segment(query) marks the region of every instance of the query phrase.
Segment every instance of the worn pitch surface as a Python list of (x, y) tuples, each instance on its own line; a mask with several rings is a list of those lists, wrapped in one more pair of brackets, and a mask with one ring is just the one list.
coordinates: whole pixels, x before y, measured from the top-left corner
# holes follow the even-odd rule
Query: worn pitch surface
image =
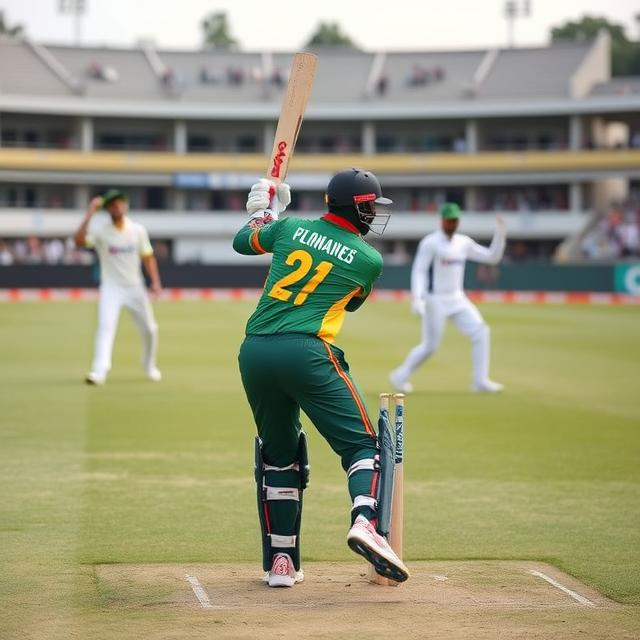
[[(242, 564), (99, 565), (94, 567), (103, 616), (118, 614), (129, 623), (125, 630), (144, 629), (145, 637), (286, 638), (301, 633), (310, 638), (343, 638), (355, 633), (398, 635), (404, 639), (423, 638), (635, 638), (640, 629), (634, 608), (616, 604), (593, 589), (552, 566), (538, 562), (499, 561), (441, 562), (411, 562), (412, 579), (397, 587), (383, 587), (367, 583), (363, 563), (307, 563), (305, 581), (291, 589), (270, 589), (262, 582), (256, 565)], [(151, 627), (143, 621), (156, 620)], [(184, 624), (184, 636), (177, 630)], [(555, 585), (542, 578), (541, 574), (553, 581)], [(164, 621), (164, 632), (157, 621)]]
[[(275, 589), (265, 586), (255, 565), (237, 564), (100, 565), (94, 568), (104, 596), (104, 606), (112, 608), (163, 607), (168, 606), (212, 609), (216, 611), (245, 611), (262, 608), (311, 609), (353, 608), (393, 604), (403, 607), (470, 609), (476, 608), (535, 609), (546, 608), (609, 607), (617, 605), (591, 588), (548, 564), (535, 562), (493, 561), (447, 562), (411, 562), (412, 578), (395, 588), (370, 584), (365, 577), (366, 566), (358, 563), (312, 563), (306, 566), (305, 581), (292, 588)], [(542, 578), (539, 574), (548, 577), (567, 591)]]

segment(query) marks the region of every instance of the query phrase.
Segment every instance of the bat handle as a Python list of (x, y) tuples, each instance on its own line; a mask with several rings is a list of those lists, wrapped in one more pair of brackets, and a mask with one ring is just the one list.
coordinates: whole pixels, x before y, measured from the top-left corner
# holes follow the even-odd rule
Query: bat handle
[(280, 202), (277, 195), (277, 191), (276, 191), (271, 198), (269, 206), (270, 210), (273, 212), (277, 215), (280, 213)]

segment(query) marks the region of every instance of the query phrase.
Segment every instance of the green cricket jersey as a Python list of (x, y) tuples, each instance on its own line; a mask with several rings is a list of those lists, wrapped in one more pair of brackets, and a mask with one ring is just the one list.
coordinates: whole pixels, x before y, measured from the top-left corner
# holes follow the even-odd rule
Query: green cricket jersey
[(363, 303), (382, 270), (382, 258), (378, 251), (365, 242), (353, 226), (338, 216), (328, 214), (321, 218), (312, 220), (288, 217), (260, 227), (244, 226), (234, 238), (233, 247), (239, 253), (248, 255), (272, 252), (273, 258), (263, 293), (256, 309), (248, 321), (246, 331), (247, 335), (259, 335), (289, 333), (305, 333), (314, 335), (332, 344), (343, 323), (345, 311), (354, 311)]

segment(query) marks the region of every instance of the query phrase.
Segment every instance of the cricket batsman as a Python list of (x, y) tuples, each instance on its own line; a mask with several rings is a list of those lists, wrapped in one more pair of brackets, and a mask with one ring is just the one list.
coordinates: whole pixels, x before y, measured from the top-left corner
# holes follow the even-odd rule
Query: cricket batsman
[[(99, 292), (98, 321), (93, 362), (90, 371), (85, 378), (86, 384), (103, 385), (111, 366), (112, 350), (120, 311), (123, 306), (129, 310), (141, 335), (143, 346), (142, 364), (147, 378), (153, 381), (161, 381), (161, 373), (156, 366), (157, 338), (158, 330), (141, 271), (141, 261), (149, 276), (152, 295), (157, 295), (162, 291), (157, 263), (145, 228), (127, 217), (128, 203), (126, 195), (118, 190), (110, 190), (104, 196), (93, 198), (90, 202), (85, 216), (74, 237), (76, 247), (94, 248), (99, 258), (101, 277)], [(87, 232), (92, 218), (102, 207), (108, 212), (110, 219), (93, 236)]]
[(411, 294), (413, 311), (422, 318), (422, 342), (412, 349), (403, 364), (391, 372), (390, 381), (400, 392), (409, 393), (414, 389), (409, 380), (414, 371), (437, 350), (441, 342), (446, 321), (451, 318), (459, 331), (471, 339), (473, 368), (472, 391), (493, 393), (502, 391), (504, 386), (489, 379), (490, 343), (490, 331), (477, 308), (463, 292), (464, 271), (467, 260), (496, 265), (503, 257), (506, 241), (506, 225), (501, 217), (496, 217), (496, 230), (489, 248), (480, 245), (467, 236), (457, 232), (461, 212), (457, 204), (447, 203), (440, 208), (441, 229), (424, 237), (419, 244), (411, 271)]
[[(355, 311), (365, 302), (382, 270), (382, 256), (362, 238), (371, 230), (384, 229), (389, 217), (377, 209), (392, 202), (384, 197), (376, 175), (359, 168), (337, 173), (328, 184), (325, 198), (329, 211), (319, 219), (277, 218), (291, 201), (289, 187), (262, 179), (251, 187), (246, 206), (250, 221), (234, 236), (233, 249), (244, 255), (273, 253), (271, 267), (260, 299), (246, 326), (246, 336), (238, 354), (242, 382), (257, 426), (256, 451), (256, 477), (265, 580), (271, 587), (290, 587), (304, 578), (299, 555), (303, 489), (307, 486), (309, 471), (305, 432), (301, 430), (300, 413), (301, 408), (340, 458), (346, 475), (352, 503), (348, 545), (366, 558), (379, 574), (397, 581), (407, 580), (408, 570), (386, 541), (375, 529), (377, 514), (376, 489), (380, 472), (377, 438), (363, 399), (351, 375), (343, 351), (334, 345), (346, 313)], [(277, 193), (281, 211), (269, 210), (272, 196)]]

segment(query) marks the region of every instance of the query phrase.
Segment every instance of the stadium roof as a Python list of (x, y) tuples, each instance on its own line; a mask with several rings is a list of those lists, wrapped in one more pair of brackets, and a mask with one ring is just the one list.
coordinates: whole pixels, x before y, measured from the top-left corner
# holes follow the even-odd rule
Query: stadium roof
[[(591, 42), (558, 43), (539, 48), (447, 51), (369, 52), (340, 48), (319, 49), (319, 64), (308, 117), (335, 119), (484, 116), (489, 115), (590, 112), (606, 109), (609, 103), (616, 105), (609, 110), (632, 110), (640, 107), (640, 79), (609, 80), (609, 41), (604, 35)], [(8, 111), (97, 115), (167, 117), (216, 117), (234, 119), (273, 117), (280, 106), (292, 53), (267, 53), (220, 50), (171, 51), (155, 49), (150, 43), (133, 49), (45, 46), (27, 40), (0, 39), (0, 109)]]

